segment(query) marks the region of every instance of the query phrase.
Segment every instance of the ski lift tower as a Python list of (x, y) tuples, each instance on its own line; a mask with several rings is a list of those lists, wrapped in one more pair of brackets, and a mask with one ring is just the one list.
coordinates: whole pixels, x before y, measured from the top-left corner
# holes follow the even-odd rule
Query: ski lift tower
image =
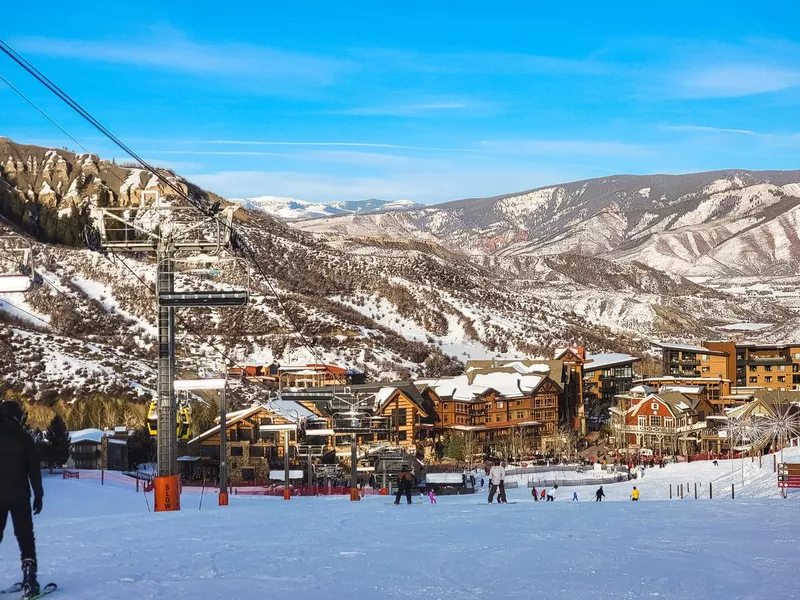
[(156, 254), (156, 291), (158, 335), (158, 371), (157, 394), (158, 418), (157, 443), (157, 476), (155, 482), (155, 511), (180, 510), (180, 481), (177, 465), (176, 406), (174, 386), (175, 368), (174, 312), (176, 308), (199, 307), (228, 307), (243, 306), (248, 303), (249, 294), (248, 289), (213, 291), (175, 290), (175, 264), (192, 255), (221, 258), (229, 245), (235, 206), (212, 207), (204, 214), (199, 214), (196, 207), (171, 204), (162, 200), (158, 191), (146, 190), (142, 192), (140, 206), (110, 207), (93, 207), (92, 213), (93, 220), (99, 232), (99, 240), (87, 240), (92, 248), (98, 250)]

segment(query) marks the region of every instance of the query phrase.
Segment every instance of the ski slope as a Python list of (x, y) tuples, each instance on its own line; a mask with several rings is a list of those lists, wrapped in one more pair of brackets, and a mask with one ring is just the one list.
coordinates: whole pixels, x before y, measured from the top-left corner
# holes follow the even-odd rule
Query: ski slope
[[(558, 600), (799, 598), (800, 591), (794, 571), (800, 562), (800, 495), (779, 499), (770, 458), (759, 471), (745, 472), (746, 485), (733, 500), (721, 493), (712, 500), (666, 500), (668, 483), (706, 481), (714, 474), (720, 490), (742, 476), (739, 462), (681, 464), (647, 471), (644, 479), (604, 486), (608, 502), (587, 501), (595, 488), (559, 487), (556, 503), (532, 503), (527, 487), (509, 490), (510, 505), (487, 505), (485, 493), (468, 496), (439, 496), (439, 504), (391, 505), (388, 498), (377, 496), (353, 503), (344, 498), (295, 498), (288, 502), (278, 498), (231, 496), (231, 506), (219, 509), (212, 494), (198, 511), (200, 493), (183, 493), (182, 512), (149, 514), (144, 495), (125, 485), (45, 476), (45, 509), (35, 520), (42, 583), (53, 580), (61, 586), (55, 598), (174, 599), (289, 598), (296, 600), (336, 598), (382, 599), (543, 598)], [(0, 582), (9, 584), (18, 579), (18, 552), (9, 526), (0, 549)], [(633, 483), (642, 489), (642, 503), (627, 501)], [(786, 461), (800, 462), (800, 450), (787, 450)], [(570, 501), (574, 489), (579, 493), (580, 502)]]

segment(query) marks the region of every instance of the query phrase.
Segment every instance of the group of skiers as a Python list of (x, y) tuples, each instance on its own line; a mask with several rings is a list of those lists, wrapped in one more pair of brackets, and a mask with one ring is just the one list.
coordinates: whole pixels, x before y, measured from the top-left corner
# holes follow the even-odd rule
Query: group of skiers
[[(43, 489), (39, 457), (33, 439), (23, 428), (23, 410), (19, 403), (12, 401), (2, 401), (0, 405), (0, 543), (10, 514), (21, 557), (23, 598), (32, 598), (39, 595), (40, 587), (37, 581), (37, 562), (32, 515), (39, 515), (43, 506)], [(33, 492), (33, 501), (31, 505), (31, 488)]]

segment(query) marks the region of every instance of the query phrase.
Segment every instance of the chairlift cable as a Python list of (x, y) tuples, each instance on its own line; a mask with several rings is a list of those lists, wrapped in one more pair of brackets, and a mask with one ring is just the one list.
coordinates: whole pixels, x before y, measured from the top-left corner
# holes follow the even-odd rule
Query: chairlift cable
[[(125, 152), (192, 206), (206, 216), (212, 216), (216, 214), (201, 205), (168, 179), (125, 144), (59, 87), (39, 71), (5, 42), (0, 38), (0, 49), (22, 68), (46, 87), (121, 149)], [(342, 386), (347, 384), (338, 375), (332, 371), (310, 343), (289, 312), (280, 296), (249, 246), (233, 226), (223, 222), (224, 227), (229, 227), (235, 238), (238, 249), (245, 252), (274, 295), (278, 304), (306, 348)]]

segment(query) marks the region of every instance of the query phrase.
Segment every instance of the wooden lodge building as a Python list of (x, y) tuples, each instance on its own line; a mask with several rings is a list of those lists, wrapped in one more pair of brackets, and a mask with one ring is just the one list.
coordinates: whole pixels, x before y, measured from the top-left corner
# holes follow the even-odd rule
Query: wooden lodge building
[[(662, 359), (664, 374), (680, 378), (693, 377), (713, 378), (729, 380), (735, 388), (759, 388), (777, 391), (800, 390), (800, 344), (770, 344), (750, 342), (716, 341), (701, 341), (700, 345), (656, 344), (662, 348)], [(729, 389), (724, 395), (731, 394)]]
[(329, 385), (348, 385), (364, 383), (364, 373), (355, 369), (348, 369), (338, 366), (319, 363), (298, 365), (282, 365), (274, 362), (268, 365), (262, 364), (251, 364), (240, 367), (230, 367), (229, 376), (265, 383), (272, 383), (276, 389), (295, 389), (316, 388)]
[[(286, 416), (274, 407), (259, 405), (247, 409), (229, 413), (227, 417), (226, 432), (227, 461), (230, 485), (265, 485), (271, 468), (283, 468), (284, 448), (284, 437), (288, 435), (292, 462), (296, 462), (297, 429), (285, 431), (270, 431), (268, 426), (297, 424), (296, 419)], [(200, 434), (187, 443), (192, 456), (179, 457), (182, 478), (188, 482), (202, 480), (204, 476), (209, 481), (216, 481), (219, 476), (220, 448), (220, 426), (218, 417), (216, 426)]]

